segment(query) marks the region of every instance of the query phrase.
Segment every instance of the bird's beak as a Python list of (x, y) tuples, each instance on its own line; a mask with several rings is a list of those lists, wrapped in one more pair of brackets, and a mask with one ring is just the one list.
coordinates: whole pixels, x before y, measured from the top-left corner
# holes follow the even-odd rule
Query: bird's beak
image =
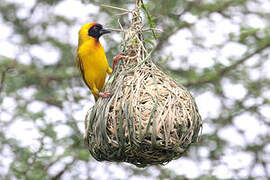
[(105, 29), (101, 29), (100, 31), (100, 35), (106, 34), (112, 32), (109, 30)]

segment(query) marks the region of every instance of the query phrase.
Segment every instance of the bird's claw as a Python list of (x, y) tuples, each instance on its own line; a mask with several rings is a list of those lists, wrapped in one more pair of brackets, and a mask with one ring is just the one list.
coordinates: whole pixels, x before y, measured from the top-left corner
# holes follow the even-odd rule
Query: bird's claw
[(120, 59), (125, 59), (128, 57), (124, 56), (124, 54), (122, 51), (121, 53), (113, 58), (113, 68), (112, 69), (114, 72), (115, 66)]
[(107, 97), (111, 96), (110, 92), (99, 92), (99, 96), (103, 97), (104, 98), (109, 98)]
[(117, 61), (121, 59), (124, 59), (125, 57), (123, 52), (120, 52), (118, 55), (113, 58), (113, 61)]

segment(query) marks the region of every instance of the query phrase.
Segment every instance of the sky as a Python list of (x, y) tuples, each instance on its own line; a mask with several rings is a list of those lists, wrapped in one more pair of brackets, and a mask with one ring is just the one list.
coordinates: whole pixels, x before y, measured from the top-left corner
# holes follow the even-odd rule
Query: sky
[[(170, 45), (165, 50), (166, 54), (170, 54), (176, 60), (169, 63), (173, 67), (179, 67), (188, 68), (189, 65), (196, 66), (203, 68), (210, 67), (215, 63), (213, 59), (217, 56), (222, 57), (218, 60), (224, 65), (229, 65), (228, 57), (240, 57), (246, 50), (245, 46), (235, 43), (228, 43), (223, 49), (210, 49), (204, 50), (194, 49), (190, 40), (192, 35), (189, 31), (183, 29), (169, 39)], [(98, 13), (99, 7), (90, 4), (85, 5), (78, 1), (74, 0), (67, 0), (60, 3), (48, 12), (65, 16), (71, 19), (77, 19), (76, 23), (71, 28), (55, 27), (49, 27), (45, 33), (54, 36), (60, 33), (66, 35), (64, 40), (75, 46), (77, 45), (78, 35), (78, 31), (83, 24), (92, 20), (88, 15)], [(31, 47), (29, 53), (21, 53), (22, 49), (12, 42), (8, 41), (13, 32), (12, 28), (2, 22), (0, 17), (1, 34), (0, 32), (0, 56), (4, 56), (12, 58), (18, 58), (20, 62), (28, 64), (32, 61), (29, 54), (41, 58), (45, 64), (54, 64), (60, 55), (59, 52), (48, 44), (42, 44)], [(269, 133), (269, 128), (263, 124), (250, 114), (243, 114), (235, 119), (232, 125), (224, 128), (218, 133), (221, 138), (230, 142), (229, 147), (237, 146), (242, 147), (247, 143), (251, 143), (255, 141), (258, 135)], [(196, 25), (195, 29), (199, 29), (201, 34), (205, 35), (205, 45), (208, 47), (225, 42), (227, 33), (239, 33), (239, 28), (238, 24), (242, 17), (235, 18), (231, 21), (223, 18), (218, 14), (213, 14), (210, 18), (216, 23), (210, 25), (207, 19), (201, 19)], [(240, 177), (246, 177), (248, 173), (247, 165), (252, 161), (253, 155), (247, 152), (238, 152), (234, 149), (227, 148), (226, 155), (222, 157), (223, 163), (216, 166), (213, 175), (222, 178), (232, 178), (233, 176), (231, 169), (236, 169), (241, 168)], [(22, 142), (23, 145), (36, 149), (39, 145), (38, 141), (39, 133), (36, 129), (36, 125), (40, 125), (44, 122), (37, 121), (36, 124), (26, 121), (17, 121), (9, 127), (7, 137), (14, 137)], [(195, 162), (187, 158), (172, 162), (165, 166), (174, 169), (177, 174), (183, 174), (190, 178), (195, 178), (213, 165), (207, 158), (209, 153), (207, 149), (201, 148), (199, 152), (206, 159), (200, 164), (195, 164)], [(202, 117), (217, 117), (221, 109), (221, 102), (211, 91), (197, 94), (195, 98)], [(44, 111), (46, 115), (46, 120), (50, 122), (60, 121), (65, 121), (66, 119), (61, 110), (55, 107), (49, 107), (45, 104), (36, 100), (26, 106), (32, 112)], [(247, 92), (242, 84), (236, 84), (225, 78), (223, 82), (225, 90), (225, 96), (234, 99), (242, 99)], [(82, 134), (84, 130), (84, 116), (89, 108), (89, 100), (85, 100), (80, 102), (85, 108), (79, 109), (73, 104), (65, 104), (65, 108), (73, 108), (75, 113), (75, 117), (78, 121)], [(9, 121), (11, 117), (9, 114), (12, 113), (16, 103), (14, 99), (6, 96), (3, 103), (3, 108), (8, 110), (7, 113), (0, 113), (0, 120)], [(22, 4), (24, 8), (16, 13), (19, 16), (26, 16), (36, 0), (19, 1), (21, 0), (8, 0)], [(265, 21), (255, 16), (248, 18), (245, 22), (257, 28), (261, 28), (265, 27)], [(11, 163), (11, 152), (7, 149), (1, 156), (5, 165), (1, 171), (7, 171), (9, 163)], [(125, 170), (117, 168), (115, 164), (110, 164), (108, 169), (112, 172), (117, 172), (116, 176), (120, 179), (125, 179)], [(109, 178), (104, 173), (104, 163), (97, 163), (97, 169), (95, 177), (99, 178), (100, 180)], [(63, 125), (59, 125), (55, 127), (59, 137), (63, 137), (69, 134), (70, 130), (68, 126)], [(31, 99), (31, 95), (36, 91), (30, 88), (19, 92), (24, 97)], [(214, 130), (209, 123), (205, 119), (203, 131), (203, 134), (208, 134)], [(43, 14), (47, 9), (42, 9), (31, 19), (34, 22), (44, 18)], [(270, 77), (270, 61), (267, 62), (261, 71), (268, 77)], [(197, 21), (196, 17), (188, 13), (182, 18), (191, 23)], [(265, 116), (270, 118), (270, 106), (265, 106), (261, 110)], [(270, 11), (270, 1), (264, 0), (261, 8)], [(180, 59), (184, 56), (191, 53), (188, 64), (184, 64)], [(262, 167), (256, 167), (254, 173), (259, 175), (263, 173)], [(251, 78), (258, 79), (259, 73), (254, 71)], [(51, 172), (61, 169), (61, 162), (59, 165), (53, 168)], [(247, 62), (250, 65), (256, 61), (256, 56)], [(100, 39), (106, 51), (106, 40)], [(76, 89), (87, 94), (87, 88)], [(20, 37), (14, 37), (13, 42), (20, 42)], [(248, 103), (252, 104), (261, 99), (253, 99)], [(244, 132), (244, 137), (237, 131), (239, 128)], [(270, 154), (270, 144), (266, 150)], [(270, 92), (268, 91), (266, 96), (270, 97)], [(140, 177), (135, 177), (132, 179), (140, 179)], [(60, 154), (64, 149), (59, 149)], [(39, 29), (33, 29), (33, 33)], [(198, 59), (203, 59), (203, 61), (198, 61)], [(90, 101), (94, 102), (93, 97)], [(179, 44), (185, 44), (181, 47)]]

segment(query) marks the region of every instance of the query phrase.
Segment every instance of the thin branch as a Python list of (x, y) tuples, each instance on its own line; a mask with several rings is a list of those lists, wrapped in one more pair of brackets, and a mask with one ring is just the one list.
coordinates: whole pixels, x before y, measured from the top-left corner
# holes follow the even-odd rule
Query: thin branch
[(73, 165), (76, 161), (76, 158), (74, 158), (71, 162), (66, 164), (64, 168), (60, 171), (53, 177), (52, 176), (51, 180), (57, 180), (61, 178), (63, 174), (67, 171), (69, 167)]
[[(225, 2), (214, 9), (210, 9), (205, 8), (205, 5), (201, 4), (201, 1), (197, 0), (199, 1), (194, 2), (192, 1), (188, 2), (187, 6), (185, 8), (180, 14), (176, 15), (170, 14), (170, 17), (174, 19), (172, 20), (177, 20), (178, 22), (180, 18), (181, 20), (181, 16), (193, 9), (200, 11), (205, 12), (209, 15), (216, 12), (219, 13), (224, 16), (223, 10), (224, 11), (230, 7), (234, 5), (232, 4), (236, 1), (230, 0), (232, 1)], [(179, 30), (187, 27), (188, 28), (192, 26), (193, 24), (187, 22), (182, 20), (182, 23), (176, 25), (176, 27), (174, 26), (168, 26), (163, 32), (158, 40), (157, 44), (153, 52), (161, 50), (163, 47), (168, 41), (170, 37), (179, 31)]]
[(25, 173), (27, 177), (29, 172), (33, 167), (34, 169), (34, 166), (38, 158), (38, 156), (43, 149), (44, 151), (44, 140), (45, 136), (44, 136), (38, 139), (41, 143), (39, 149), (35, 152), (33, 153), (32, 158), (33, 156), (32, 162), (28, 164), (26, 169), (24, 171), (24, 175)]
[(122, 13), (116, 14), (113, 16), (121, 16), (129, 14), (131, 12), (124, 12)]
[[(145, 6), (143, 2), (143, 0), (141, 0), (141, 6), (144, 11), (146, 14), (150, 28), (150, 29), (155, 40), (157, 39), (157, 37), (153, 28), (154, 28), (151, 15), (150, 14)], [(138, 3), (139, 5), (139, 2)]]
[(164, 29), (162, 34), (161, 34), (159, 39), (158, 40), (156, 47), (154, 48), (154, 52), (157, 51), (158, 51), (162, 49), (164, 44), (167, 42), (170, 37), (176, 33), (181, 29), (189, 27), (193, 26), (191, 25), (194, 25), (187, 22), (183, 21), (182, 23), (177, 25), (178, 26), (173, 27), (169, 26), (168, 28)]
[(197, 80), (185, 83), (184, 86), (187, 87), (193, 86), (195, 85), (197, 86), (202, 84), (209, 83), (213, 82), (221, 78), (226, 74), (237, 67), (239, 65), (243, 63), (248, 60), (248, 59), (261, 52), (267, 48), (270, 47), (270, 44), (266, 44), (261, 47), (257, 49), (253, 52), (243, 57), (237, 61), (236, 61), (232, 64), (231, 65), (217, 71), (216, 75), (210, 78), (208, 77), (203, 77)]
[(13, 64), (9, 66), (4, 70), (3, 70), (1, 74), (0, 89), (0, 95), (3, 90), (5, 85), (6, 74), (9, 72), (7, 71), (9, 71), (15, 67), (17, 62), (16, 61), (15, 59), (13, 63)]
[(149, 28), (141, 30), (144, 32), (147, 31), (152, 31), (152, 30), (156, 31), (163, 32), (163, 30), (155, 28)]
[(121, 32), (125, 32), (125, 30), (123, 29), (110, 28), (108, 28), (108, 30)]
[(127, 9), (117, 7), (103, 4), (100, 4), (100, 6), (114, 9), (124, 11), (130, 13), (131, 13), (131, 11)]
[(123, 27), (120, 21), (120, 19), (118, 19), (118, 23), (122, 31), (123, 30), (125, 32)]
[(143, 3), (143, 0), (136, 0), (136, 9), (140, 9), (140, 3)]

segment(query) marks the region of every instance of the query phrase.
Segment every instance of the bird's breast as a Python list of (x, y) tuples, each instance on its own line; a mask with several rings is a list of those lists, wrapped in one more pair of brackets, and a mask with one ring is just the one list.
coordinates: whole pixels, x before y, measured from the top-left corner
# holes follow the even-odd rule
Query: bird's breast
[(85, 43), (80, 47), (78, 52), (81, 58), (82, 64), (84, 71), (85, 78), (86, 80), (89, 84), (94, 83), (98, 86), (103, 86), (105, 82), (107, 67), (108, 69), (108, 63), (105, 55), (104, 48), (100, 45), (102, 44), (97, 45), (92, 43), (90, 44)]

